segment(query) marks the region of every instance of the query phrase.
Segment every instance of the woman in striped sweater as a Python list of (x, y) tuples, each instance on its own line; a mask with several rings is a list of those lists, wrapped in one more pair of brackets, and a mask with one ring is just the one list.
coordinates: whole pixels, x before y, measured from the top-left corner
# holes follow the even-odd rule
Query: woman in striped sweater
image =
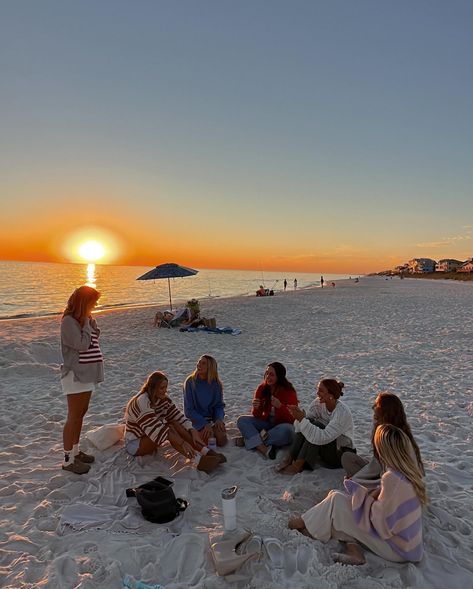
[(83, 285), (75, 290), (70, 297), (64, 311), (61, 323), (61, 348), (63, 359), (61, 367), (61, 385), (64, 393), (67, 397), (68, 412), (63, 432), (64, 458), (62, 466), (64, 470), (78, 474), (88, 473), (91, 463), (95, 461), (93, 456), (79, 450), (79, 442), (83, 419), (88, 409), (91, 395), (95, 391), (97, 384), (103, 381), (103, 358), (99, 343), (100, 331), (92, 313), (101, 295), (97, 290), (87, 285)]
[(331, 491), (324, 500), (299, 517), (290, 518), (289, 527), (316, 539), (326, 542), (332, 538), (338, 539), (346, 543), (347, 553), (334, 555), (334, 560), (348, 564), (359, 565), (365, 562), (361, 544), (385, 559), (396, 562), (419, 562), (423, 555), (422, 524), (422, 506), (427, 503), (427, 494), (416, 455), (408, 436), (400, 429), (392, 425), (384, 424), (377, 427), (374, 438), (374, 447), (384, 471), (381, 481), (380, 487), (370, 492), (366, 487), (348, 478), (344, 482), (347, 493)]
[(198, 433), (192, 426), (192, 424), (176, 406), (167, 395), (168, 380), (166, 375), (159, 371), (155, 371), (149, 376), (138, 394), (131, 398), (127, 406), (125, 416), (126, 423), (125, 436), (125, 445), (128, 452), (134, 456), (141, 456), (152, 453), (167, 441), (181, 454), (189, 459), (194, 459), (197, 464), (197, 469), (208, 473), (214, 470), (222, 462), (226, 461), (225, 456), (207, 448)]

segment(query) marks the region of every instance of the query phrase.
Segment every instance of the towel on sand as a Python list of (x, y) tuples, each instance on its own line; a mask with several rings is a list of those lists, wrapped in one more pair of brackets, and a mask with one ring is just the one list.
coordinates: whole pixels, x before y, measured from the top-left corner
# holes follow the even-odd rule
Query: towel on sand
[(226, 334), (237, 335), (241, 334), (241, 330), (236, 328), (226, 327), (217, 327), (213, 328), (201, 326), (197, 327), (192, 327), (184, 327), (180, 328), (180, 332), (204, 332), (211, 333)]

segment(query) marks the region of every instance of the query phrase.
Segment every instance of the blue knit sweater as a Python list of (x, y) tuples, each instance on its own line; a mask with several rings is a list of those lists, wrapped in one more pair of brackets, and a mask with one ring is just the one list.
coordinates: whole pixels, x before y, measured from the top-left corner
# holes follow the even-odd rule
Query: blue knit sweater
[(197, 377), (196, 378), (188, 377), (184, 384), (184, 412), (187, 418), (191, 420), (194, 428), (199, 430), (206, 426), (209, 421), (213, 422), (224, 419), (224, 410), (223, 393), (220, 385), (216, 380), (209, 383)]

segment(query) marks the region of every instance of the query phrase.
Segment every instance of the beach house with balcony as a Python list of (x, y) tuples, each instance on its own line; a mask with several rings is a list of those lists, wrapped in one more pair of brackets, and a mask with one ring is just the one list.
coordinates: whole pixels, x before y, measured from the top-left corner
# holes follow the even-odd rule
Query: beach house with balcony
[(466, 262), (461, 265), (457, 270), (457, 272), (465, 272), (469, 273), (473, 272), (473, 258), (469, 258)]
[(453, 272), (462, 266), (464, 262), (454, 259), (443, 259), (438, 261), (436, 268), (436, 272)]
[(407, 262), (408, 271), (413, 274), (418, 273), (427, 273), (434, 272), (436, 267), (436, 261), (428, 258), (415, 258)]

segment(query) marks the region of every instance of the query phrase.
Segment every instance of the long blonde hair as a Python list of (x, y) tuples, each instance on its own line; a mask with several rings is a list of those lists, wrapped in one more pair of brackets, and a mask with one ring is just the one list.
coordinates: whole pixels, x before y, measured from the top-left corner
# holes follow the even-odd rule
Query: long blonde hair
[(92, 287), (84, 285), (79, 287), (73, 292), (69, 298), (63, 313), (63, 317), (70, 315), (82, 324), (85, 322), (87, 312), (91, 303), (97, 303), (101, 295), (101, 293)]
[(417, 496), (424, 506), (428, 501), (426, 489), (422, 476), (422, 471), (417, 459), (414, 449), (408, 435), (399, 428), (390, 424), (384, 424), (377, 427), (374, 436), (374, 445), (378, 456), (381, 463), (385, 468), (389, 467), (401, 473), (410, 481), (413, 486)]
[[(223, 385), (219, 377), (218, 372), (218, 367), (217, 362), (214, 357), (207, 354), (205, 354), (200, 357), (206, 359), (208, 368), (207, 373), (207, 381), (210, 385), (215, 380), (219, 385), (223, 393)], [(198, 376), (197, 366), (192, 373), (188, 378), (195, 380)]]

